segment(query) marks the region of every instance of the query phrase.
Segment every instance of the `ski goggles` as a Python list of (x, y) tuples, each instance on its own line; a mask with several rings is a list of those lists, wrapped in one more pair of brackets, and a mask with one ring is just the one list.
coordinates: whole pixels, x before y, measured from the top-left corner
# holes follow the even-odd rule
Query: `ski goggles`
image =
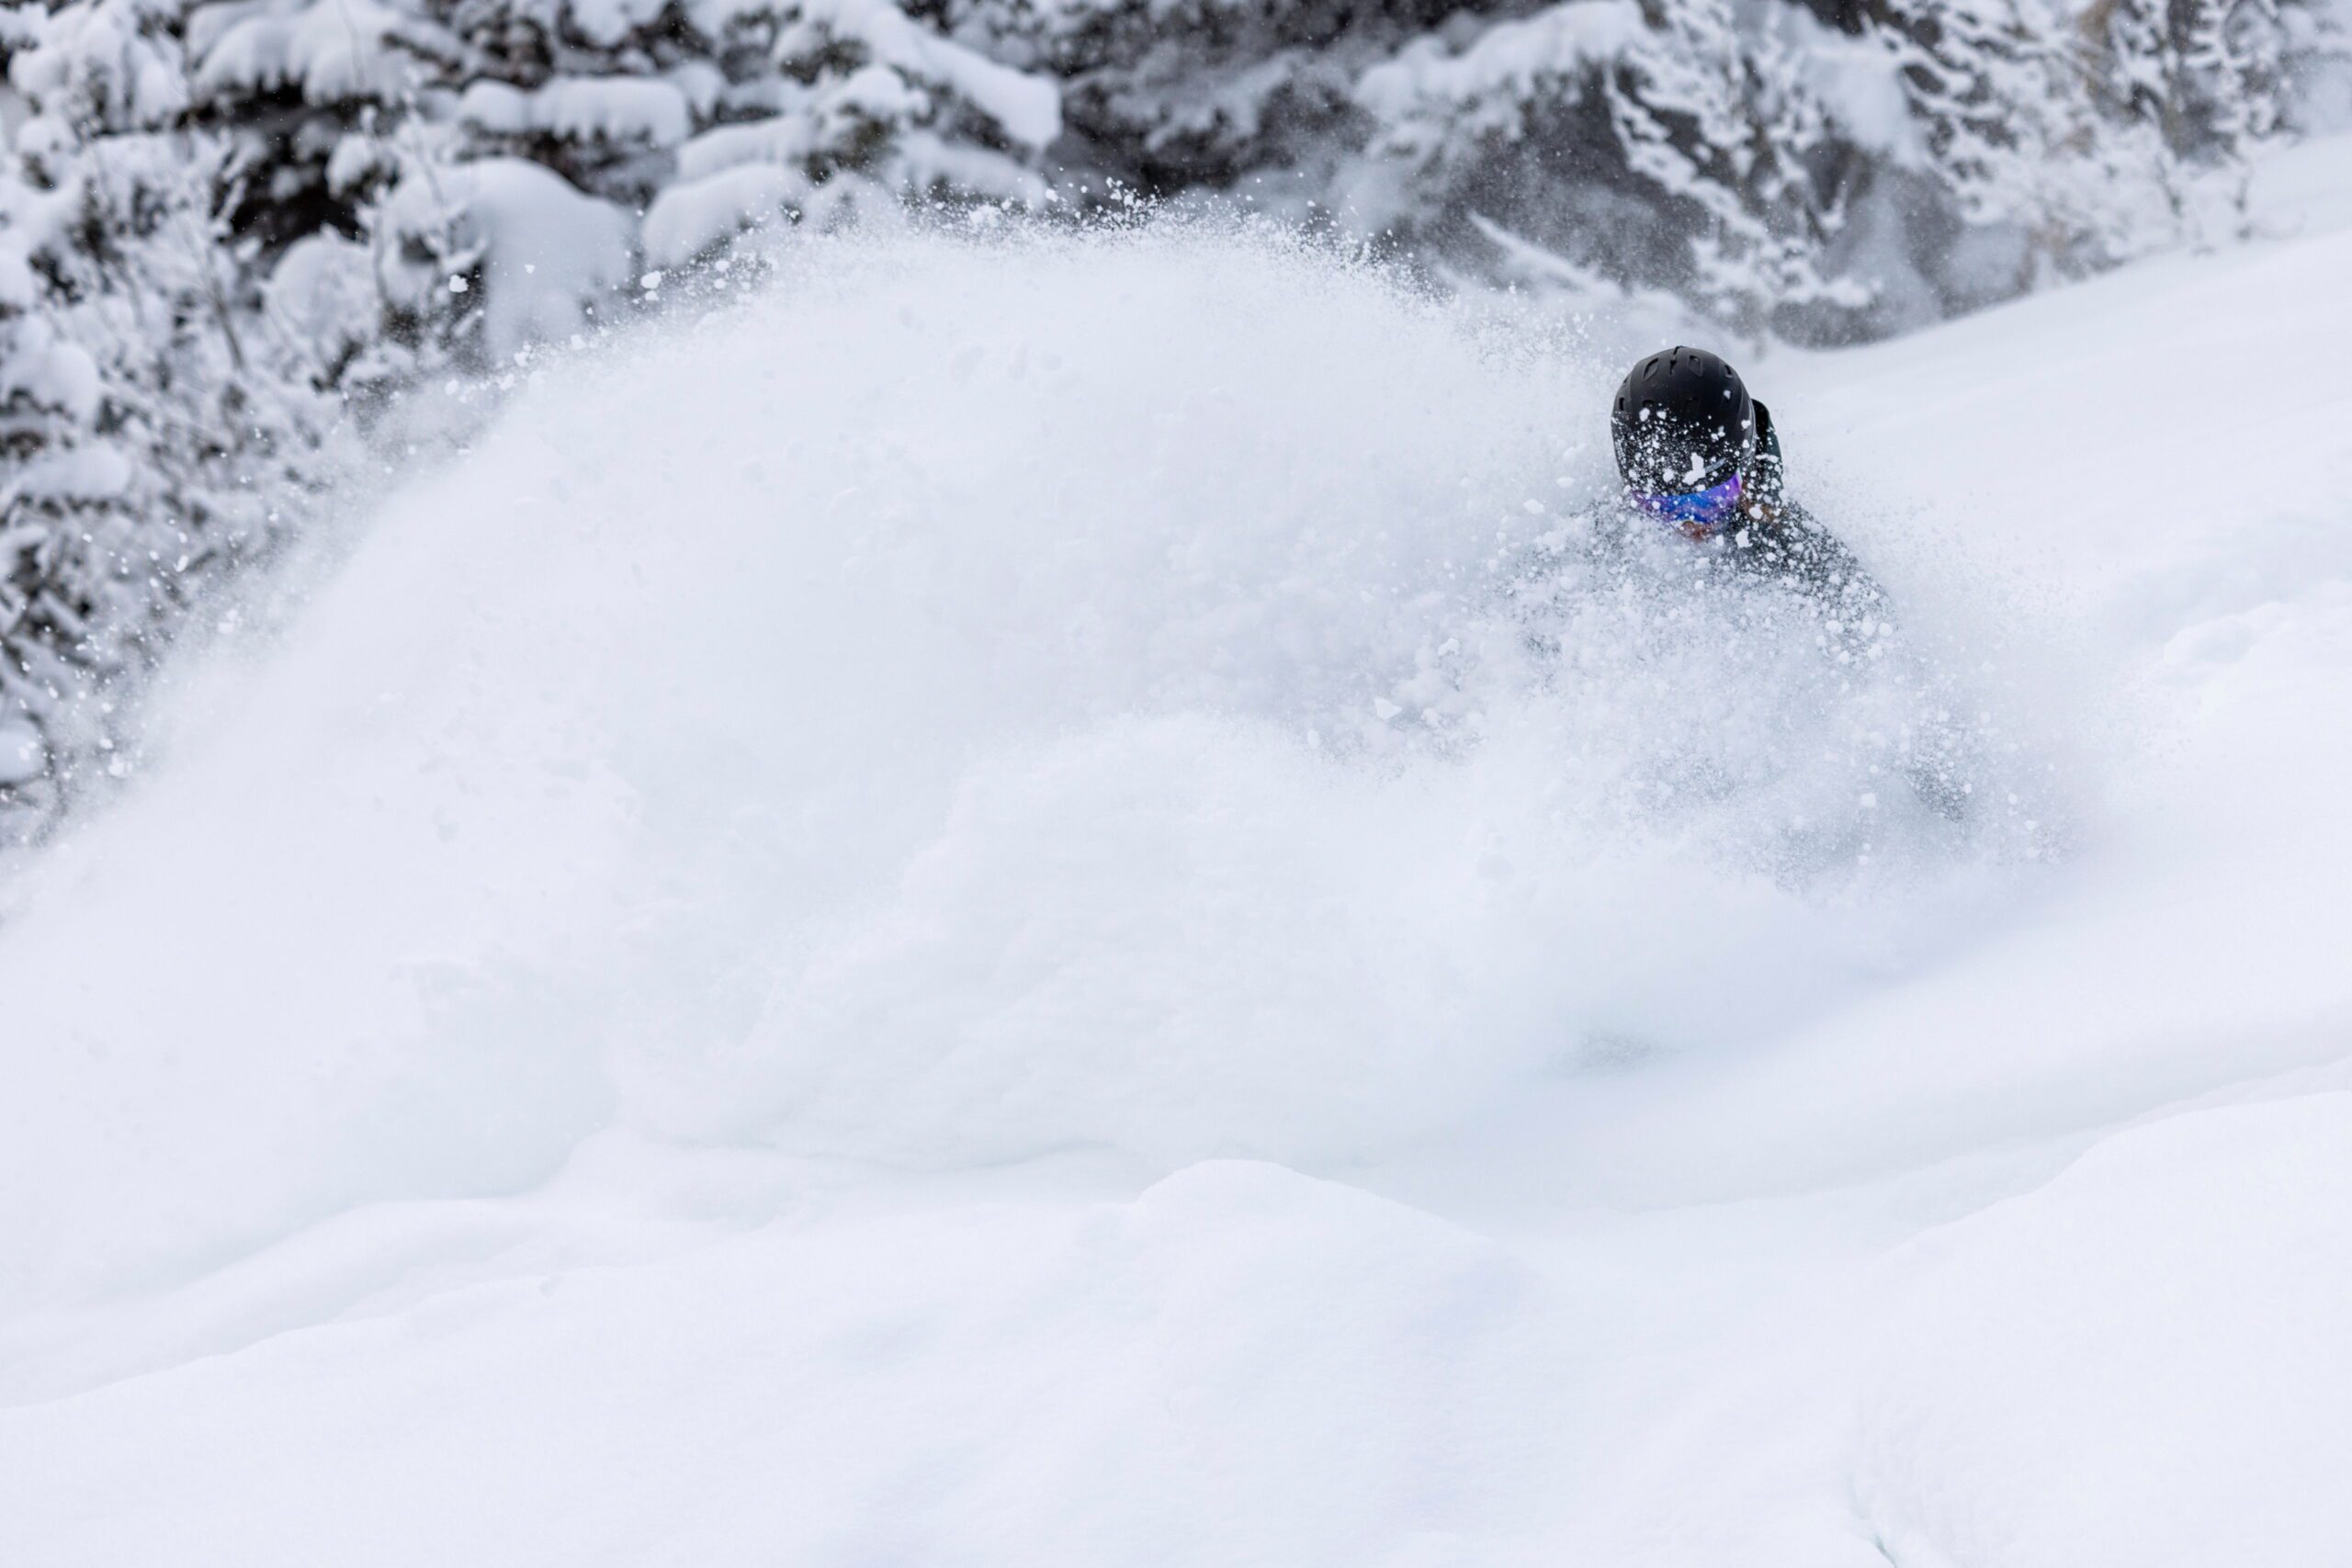
[(1666, 521), (1713, 531), (1730, 520), (1736, 510), (1743, 488), (1740, 474), (1735, 473), (1719, 484), (1692, 492), (1637, 495), (1635, 501), (1645, 510)]

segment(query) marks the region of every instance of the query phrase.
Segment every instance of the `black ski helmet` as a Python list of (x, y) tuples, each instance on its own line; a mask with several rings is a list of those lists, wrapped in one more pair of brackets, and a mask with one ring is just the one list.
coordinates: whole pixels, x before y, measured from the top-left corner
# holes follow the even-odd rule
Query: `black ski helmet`
[(1718, 355), (1684, 345), (1649, 355), (1634, 367), (1617, 390), (1611, 412), (1612, 443), (1621, 474), (1630, 490), (1644, 493), (1689, 492), (1717, 485), (1749, 466), (1758, 444), (1755, 404), (1737, 372)]

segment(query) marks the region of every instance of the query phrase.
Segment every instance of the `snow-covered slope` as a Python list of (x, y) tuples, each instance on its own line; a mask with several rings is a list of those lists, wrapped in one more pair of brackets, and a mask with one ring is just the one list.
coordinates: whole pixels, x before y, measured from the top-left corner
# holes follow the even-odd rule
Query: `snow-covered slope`
[[(1378, 276), (1259, 239), (1170, 229), (1076, 241), (816, 246), (788, 286), (707, 332), (557, 368), (458, 468), (396, 494), (278, 647), (178, 694), (162, 773), (37, 869), (0, 941), (7, 1040), (0, 1156), (0, 1561), (39, 1563), (1132, 1563), (2324, 1564), (2352, 1554), (2352, 1358), (2335, 1318), (2352, 1279), (2352, 521), (2347, 149), (2325, 146), (2269, 170), (2271, 238), (2223, 255), (2176, 258), (1870, 352), (1755, 365), (1812, 498), (1882, 570), (1905, 610), (1900, 649), (1840, 667), (1787, 610), (1666, 579), (1632, 597), (1577, 576), (1574, 513), (1602, 483), (1605, 355), (1410, 300)], [(1947, 824), (1903, 784), (1923, 738), (1957, 733), (1969, 818)]]

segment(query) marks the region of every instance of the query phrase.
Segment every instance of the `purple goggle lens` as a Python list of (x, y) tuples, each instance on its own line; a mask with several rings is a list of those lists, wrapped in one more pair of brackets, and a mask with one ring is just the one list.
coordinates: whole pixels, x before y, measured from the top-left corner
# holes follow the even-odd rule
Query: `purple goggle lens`
[(1679, 524), (1690, 524), (1711, 529), (1720, 526), (1733, 515), (1742, 491), (1741, 477), (1736, 473), (1722, 482), (1705, 490), (1684, 493), (1644, 495), (1637, 498), (1640, 506), (1662, 519)]

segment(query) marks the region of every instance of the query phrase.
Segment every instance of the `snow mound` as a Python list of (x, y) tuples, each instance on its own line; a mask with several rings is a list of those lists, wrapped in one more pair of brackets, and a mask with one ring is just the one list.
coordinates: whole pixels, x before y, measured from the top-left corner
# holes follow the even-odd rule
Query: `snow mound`
[(2352, 1190), (2352, 1095), (2338, 1092), (2173, 1118), (2101, 1144), (2030, 1200), (1997, 1206), (1924, 1238), (1889, 1260), (1890, 1308), (1866, 1349), (1855, 1443), (1860, 1503), (1894, 1561), (2064, 1564), (2097, 1559), (2187, 1566), (2233, 1559), (2311, 1562), (2313, 1544), (2352, 1542), (2352, 1504), (2333, 1477), (2352, 1445), (2352, 1416), (2340, 1392), (2352, 1384), (2352, 1360), (2335, 1308), (2352, 1289), (2352, 1226), (2340, 1203)]

